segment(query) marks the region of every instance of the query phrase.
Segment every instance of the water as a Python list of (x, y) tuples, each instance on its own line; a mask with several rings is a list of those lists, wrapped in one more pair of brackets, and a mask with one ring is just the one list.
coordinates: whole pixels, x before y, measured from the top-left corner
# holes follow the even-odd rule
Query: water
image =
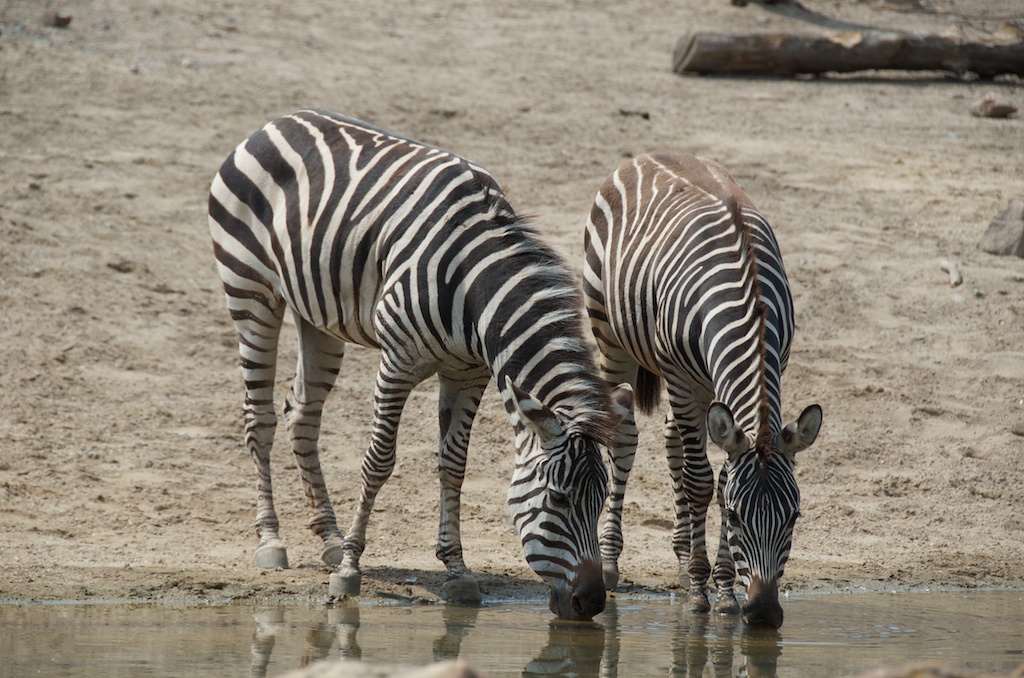
[(786, 622), (779, 633), (745, 629), (736, 618), (689, 614), (678, 600), (668, 598), (611, 600), (607, 611), (590, 624), (557, 623), (542, 603), (493, 603), (477, 609), (438, 605), (398, 606), (355, 604), (334, 607), (217, 605), (193, 606), (98, 604), (64, 604), (0, 605), (0, 676), (276, 676), (320, 658), (353, 658), (382, 663), (422, 663), (460, 656), (489, 676), (783, 676), (855, 676), (879, 666), (898, 666), (911, 661), (936, 660), (956, 670), (1006, 676), (1024, 662), (1024, 591), (977, 591), (967, 592), (824, 594), (793, 595), (785, 602)]

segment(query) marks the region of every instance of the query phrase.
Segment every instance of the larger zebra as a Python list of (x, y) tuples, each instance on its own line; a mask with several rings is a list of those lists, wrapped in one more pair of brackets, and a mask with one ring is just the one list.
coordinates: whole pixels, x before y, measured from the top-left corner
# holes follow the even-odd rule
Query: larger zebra
[[(785, 429), (781, 424), (781, 376), (787, 364), (793, 330), (792, 299), (778, 246), (770, 226), (723, 168), (708, 160), (683, 155), (662, 153), (640, 156), (621, 165), (600, 188), (586, 226), (584, 295), (606, 380), (635, 384), (637, 407), (649, 413), (656, 405), (665, 381), (670, 405), (665, 428), (666, 447), (675, 499), (673, 546), (679, 562), (679, 584), (689, 584), (688, 604), (697, 612), (711, 609), (705, 588), (711, 570), (705, 546), (706, 513), (714, 492), (714, 473), (705, 450), (708, 437), (728, 454), (719, 478), (717, 499), (722, 509), (720, 544), (714, 571), (718, 612), (739, 612), (733, 588), (736, 569), (749, 597), (742, 613), (747, 623), (780, 626), (784, 616), (778, 600), (778, 583), (789, 555), (800, 498), (794, 472), (795, 455), (815, 441), (821, 422), (821, 408), (813, 404)], [(612, 476), (608, 513), (600, 536), (606, 584), (612, 590), (617, 585), (623, 499), (637, 443), (637, 427), (631, 412), (621, 423), (611, 450)]]
[[(324, 540), (323, 561), (340, 565), (331, 582), (332, 593), (358, 593), (368, 520), (377, 494), (394, 469), (399, 420), (411, 390), (428, 376), (438, 374), (440, 436), (438, 462), (441, 491), (437, 556), (447, 567), (449, 599), (479, 602), (479, 588), (464, 561), (460, 533), (460, 495), (472, 422), (491, 376), (495, 378), (514, 429), (517, 458), (507, 501), (529, 565), (551, 586), (551, 608), (560, 618), (587, 619), (602, 611), (605, 600), (596, 527), (606, 494), (607, 476), (599, 447), (616, 424), (611, 413), (632, 407), (629, 386), (607, 390), (584, 340), (582, 300), (569, 268), (512, 209), (488, 171), (462, 158), (348, 117), (308, 109), (274, 120), (242, 142), (221, 166), (209, 193), (209, 221), (218, 268), (238, 335), (245, 390), (245, 441), (258, 470), (257, 566), (288, 566), (273, 502), (269, 461), (276, 420), (273, 396), (278, 338), (285, 311), (292, 312), (299, 339), (297, 370), (283, 409), (306, 493), (312, 531)], [(362, 491), (350, 531), (341, 536), (321, 471), (317, 443), (323, 404), (338, 375), (346, 341), (382, 350), (373, 397), (372, 437), (361, 467)]]

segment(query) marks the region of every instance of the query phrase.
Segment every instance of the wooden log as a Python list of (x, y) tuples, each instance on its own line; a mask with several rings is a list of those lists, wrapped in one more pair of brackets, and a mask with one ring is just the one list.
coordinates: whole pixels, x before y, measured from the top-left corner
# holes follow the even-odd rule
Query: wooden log
[(974, 42), (962, 42), (952, 38), (935, 35), (876, 30), (834, 32), (826, 35), (784, 34), (757, 34), (737, 35), (700, 32), (681, 37), (675, 49), (673, 70), (678, 73), (721, 74), (781, 74), (843, 72), (880, 69), (953, 71), (959, 74), (970, 72), (987, 79), (1004, 74), (1024, 75), (1024, 42), (1006, 45), (991, 45)]

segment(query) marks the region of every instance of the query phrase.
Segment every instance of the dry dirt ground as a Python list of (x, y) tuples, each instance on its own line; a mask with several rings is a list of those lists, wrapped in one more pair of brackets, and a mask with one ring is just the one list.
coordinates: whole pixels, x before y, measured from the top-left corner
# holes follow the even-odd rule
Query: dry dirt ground
[[(330, 108), (460, 153), (491, 169), (520, 211), (534, 214), (547, 237), (578, 267), (584, 218), (599, 184), (623, 158), (663, 146), (703, 154), (727, 165), (777, 229), (795, 295), (798, 330), (783, 390), (786, 420), (814, 401), (825, 408), (824, 431), (798, 463), (803, 505), (785, 585), (794, 589), (1024, 586), (1024, 261), (981, 253), (975, 246), (992, 217), (1024, 192), (1024, 121), (972, 118), (969, 104), (991, 90), (1024, 107), (1021, 80), (963, 81), (938, 73), (870, 73), (817, 79), (680, 77), (669, 69), (675, 41), (690, 30), (825, 30), (760, 6), (734, 7), (725, 1), (461, 2), (110, 0), (4, 0), (0, 16), (0, 599), (323, 599), (329, 578), (306, 520), (298, 477), (280, 431), (274, 465), (278, 503), (293, 569), (266, 572), (252, 566), (255, 475), (241, 441), (241, 384), (234, 343), (208, 240), (205, 206), (208, 183), (228, 151), (267, 120), (303, 107)], [(379, 498), (364, 559), (366, 596), (437, 599), (442, 579), (434, 553), (438, 489), (435, 477), (435, 380), (415, 392), (401, 431), (398, 470)], [(542, 595), (542, 586), (526, 565), (504, 505), (512, 464), (511, 428), (491, 389), (477, 421), (465, 490), (464, 529), (467, 559), (491, 599)], [(668, 481), (657, 420), (647, 419), (627, 501), (623, 581), (629, 586), (663, 589), (674, 582)], [(1019, 0), (807, 1), (809, 8), (849, 22), (936, 31), (987, 41), (1012, 40), (1024, 27)], [(323, 457), (340, 520), (347, 527), (356, 496), (358, 467), (368, 434), (374, 351), (352, 348), (324, 420)], [(951, 288), (939, 260), (959, 261), (964, 284)], [(66, 29), (42, 25), (45, 9), (70, 13)], [(290, 340), (282, 358), (281, 395), (292, 372), (294, 352)]]

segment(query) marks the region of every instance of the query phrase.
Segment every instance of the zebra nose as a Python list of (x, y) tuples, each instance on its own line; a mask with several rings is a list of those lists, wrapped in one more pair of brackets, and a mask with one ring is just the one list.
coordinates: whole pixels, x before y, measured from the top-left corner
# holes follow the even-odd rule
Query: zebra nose
[(588, 621), (605, 610), (606, 594), (600, 565), (585, 563), (578, 568), (571, 590), (568, 586), (552, 586), (549, 607), (560, 619), (580, 621)]
[(606, 593), (602, 580), (595, 583), (588, 583), (586, 587), (577, 587), (571, 595), (570, 602), (575, 618), (582, 620), (589, 620), (604, 611), (606, 602)]
[(784, 618), (784, 612), (778, 601), (778, 581), (776, 577), (766, 583), (755, 575), (751, 577), (750, 584), (747, 589), (748, 600), (743, 609), (742, 618), (745, 623), (751, 626), (767, 626), (777, 629), (782, 626)]
[(600, 566), (587, 560), (579, 566), (577, 573), (576, 582), (570, 600), (571, 606), (576, 619), (590, 620), (596, 615), (604, 611), (606, 602), (606, 591)]

